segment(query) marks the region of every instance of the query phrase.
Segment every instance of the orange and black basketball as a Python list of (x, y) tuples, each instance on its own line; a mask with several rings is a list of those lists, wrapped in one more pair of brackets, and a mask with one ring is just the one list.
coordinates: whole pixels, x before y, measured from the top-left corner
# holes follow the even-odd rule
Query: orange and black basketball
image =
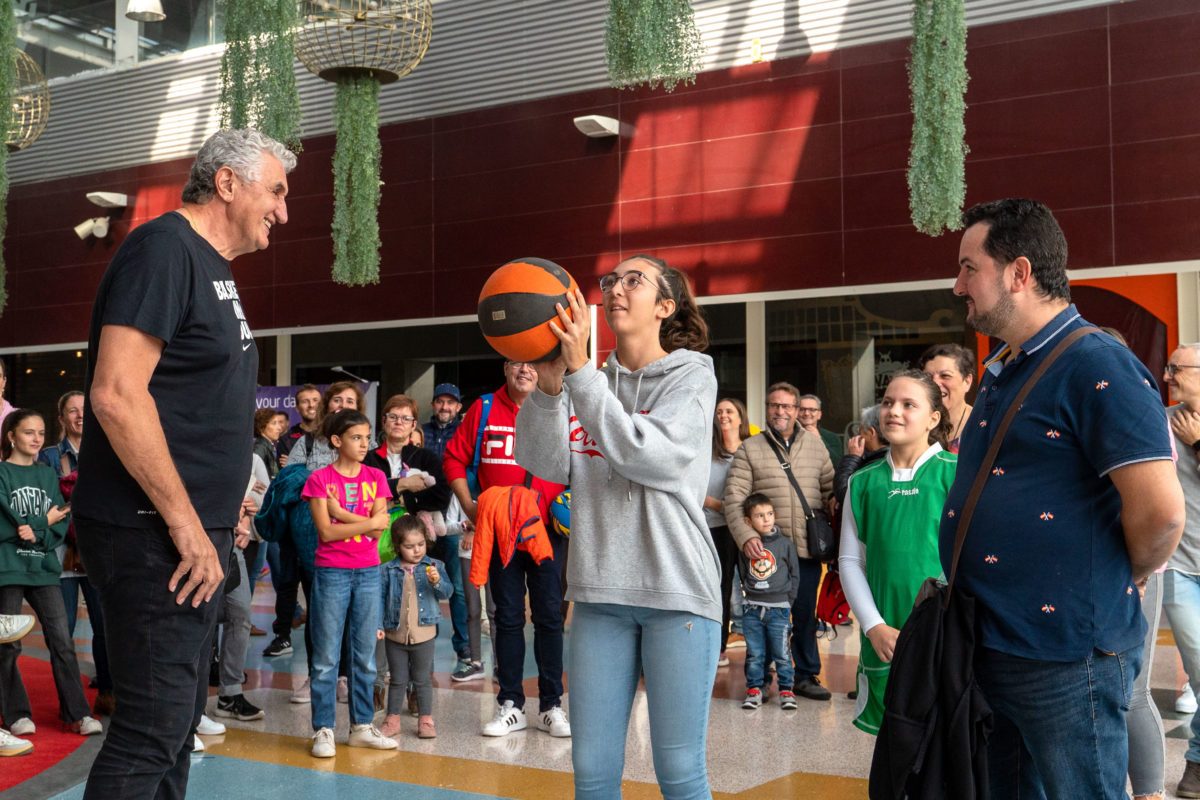
[(483, 334), (491, 346), (504, 357), (512, 361), (535, 362), (552, 360), (560, 354), (560, 344), (547, 323), (558, 316), (554, 305), (559, 304), (568, 309), (567, 293), (578, 288), (574, 278), (555, 262), (537, 258), (521, 258), (501, 266), (488, 279), (481, 290), (478, 306), (478, 319)]

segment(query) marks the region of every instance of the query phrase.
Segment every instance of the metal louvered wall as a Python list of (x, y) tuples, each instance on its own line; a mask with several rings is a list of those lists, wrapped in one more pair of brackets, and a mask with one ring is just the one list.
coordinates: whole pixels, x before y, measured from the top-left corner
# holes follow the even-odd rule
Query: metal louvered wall
[[(434, 36), (425, 60), (412, 74), (381, 91), (380, 123), (384, 124), (515, 103), (607, 86), (603, 33), (608, 4), (602, 0), (434, 0)], [(219, 67), (222, 47), (200, 49), (134, 67), (81, 74), (51, 82), (51, 114), (48, 127), (33, 147), (9, 157), (9, 179), (17, 184), (189, 157), (218, 126)], [(693, 5), (706, 44), (705, 69), (721, 69), (750, 62), (753, 40), (758, 39), (764, 59), (773, 60), (909, 36), (911, 0), (694, 0)], [(967, 24), (978, 25), (1108, 4), (1115, 0), (967, 0)], [(330, 134), (333, 88), (295, 63), (304, 112), (303, 136)]]

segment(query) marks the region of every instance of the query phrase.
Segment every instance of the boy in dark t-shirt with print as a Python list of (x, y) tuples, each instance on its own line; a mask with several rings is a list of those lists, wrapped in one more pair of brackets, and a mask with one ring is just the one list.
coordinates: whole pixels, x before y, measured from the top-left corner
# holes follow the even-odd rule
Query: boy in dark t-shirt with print
[(743, 632), (746, 643), (745, 673), (748, 693), (741, 707), (754, 710), (764, 702), (765, 666), (774, 660), (779, 681), (779, 697), (782, 710), (797, 709), (797, 700), (792, 690), (794, 674), (789, 647), (791, 628), (790, 611), (799, 590), (799, 567), (797, 551), (791, 541), (782, 535), (776, 523), (773, 504), (764, 493), (752, 493), (743, 500), (743, 512), (746, 522), (760, 536), (764, 550), (763, 556), (751, 559), (739, 552), (739, 567), (746, 599), (743, 616)]

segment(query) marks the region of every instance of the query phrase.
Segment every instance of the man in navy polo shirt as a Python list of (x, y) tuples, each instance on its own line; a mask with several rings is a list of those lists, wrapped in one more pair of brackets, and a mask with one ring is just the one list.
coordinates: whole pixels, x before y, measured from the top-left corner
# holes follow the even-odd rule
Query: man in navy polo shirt
[[(1092, 334), (1078, 341), (1047, 372), (1023, 404), (1005, 438), (968, 528), (955, 586), (978, 600), (981, 647), (976, 660), (976, 677), (995, 714), (995, 728), (987, 746), (992, 798), (1124, 798), (1128, 757), (1124, 707), (1141, 664), (1144, 624), (1136, 584), (1165, 562), (1179, 541), (1184, 517), (1183, 495), (1175, 472), (1164, 409), (1152, 376), (1130, 351), (1105, 334)], [(941, 561), (949, 575), (958, 517), (995, 430), (1026, 379), (1064, 336), (1086, 324), (1069, 298), (1066, 239), (1048, 208), (1034, 201), (1010, 199), (974, 206), (965, 213), (955, 293), (966, 299), (968, 320), (978, 331), (1003, 341), (986, 362), (978, 399), (963, 434), (956, 480), (948, 497), (940, 529)]]

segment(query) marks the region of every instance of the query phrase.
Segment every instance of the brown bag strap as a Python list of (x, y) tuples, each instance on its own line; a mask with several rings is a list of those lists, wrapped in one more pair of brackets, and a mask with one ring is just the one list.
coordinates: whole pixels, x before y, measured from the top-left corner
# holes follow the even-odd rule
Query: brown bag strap
[(1065, 337), (1038, 366), (1026, 381), (1017, 395), (1009, 405), (975, 477), (959, 519), (944, 604), (948, 605), (967, 530), (975, 508), (1004, 438), (1022, 404), (1034, 387), (1049, 368), (1071, 345), (1084, 336), (1101, 332), (1095, 326), (1087, 326), (1076, 330)]

